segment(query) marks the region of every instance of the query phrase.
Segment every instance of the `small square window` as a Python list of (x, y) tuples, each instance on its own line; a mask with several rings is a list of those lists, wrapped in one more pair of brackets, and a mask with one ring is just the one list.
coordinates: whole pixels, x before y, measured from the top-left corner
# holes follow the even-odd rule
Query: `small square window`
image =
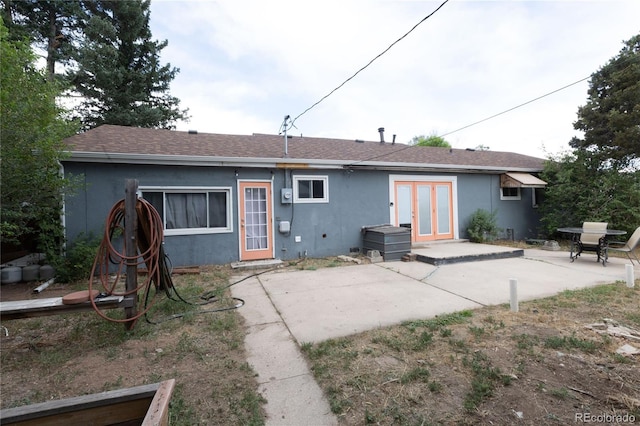
[(328, 203), (328, 176), (294, 176), (293, 180), (294, 182), (294, 202), (303, 203)]
[(503, 187), (505, 188), (501, 188), (500, 199), (503, 200), (519, 200), (521, 199), (520, 188), (516, 187)]

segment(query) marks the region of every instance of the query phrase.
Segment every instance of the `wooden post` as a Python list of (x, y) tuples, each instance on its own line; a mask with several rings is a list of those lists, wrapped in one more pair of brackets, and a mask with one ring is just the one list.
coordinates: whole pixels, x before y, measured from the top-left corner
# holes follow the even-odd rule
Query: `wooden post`
[[(137, 229), (137, 220), (136, 207), (137, 199), (138, 181), (134, 179), (127, 179), (125, 182), (125, 227), (124, 235), (125, 241), (125, 254), (129, 259), (133, 259), (138, 254), (136, 237)], [(125, 305), (125, 314), (127, 319), (133, 318), (137, 313), (137, 294), (134, 290), (137, 288), (137, 265), (135, 260), (129, 260), (126, 267), (126, 292), (134, 291), (132, 294), (127, 296), (127, 303)], [(133, 329), (135, 322), (130, 321), (125, 323), (125, 328), (129, 330)]]

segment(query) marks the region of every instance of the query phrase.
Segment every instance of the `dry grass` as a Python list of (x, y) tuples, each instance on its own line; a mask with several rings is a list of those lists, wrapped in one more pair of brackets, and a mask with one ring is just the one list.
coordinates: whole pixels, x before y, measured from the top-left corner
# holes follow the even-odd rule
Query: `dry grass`
[[(196, 306), (163, 297), (148, 318), (152, 323), (140, 320), (131, 332), (125, 331), (124, 326), (101, 319), (94, 313), (80, 313), (10, 321), (2, 324), (9, 330), (9, 337), (2, 336), (1, 359), (1, 407), (5, 408), (157, 382), (171, 378), (176, 378), (176, 386), (170, 407), (171, 425), (226, 425), (231, 424), (254, 425), (264, 424), (263, 398), (258, 394), (255, 373), (247, 363), (244, 348), (245, 329), (241, 315), (236, 311), (203, 313), (234, 304), (222, 288), (228, 283), (230, 272), (228, 268), (208, 268), (198, 275), (180, 275), (173, 278), (181, 296), (190, 302), (201, 303), (200, 295), (213, 293), (219, 295), (219, 301), (212, 304)], [(67, 293), (79, 287), (56, 286), (42, 293), (45, 298)], [(112, 311), (108, 315), (122, 316), (122, 312)], [(3, 287), (3, 301), (9, 295)]]
[(640, 290), (637, 281), (635, 288), (630, 289), (619, 283), (577, 291), (567, 291), (556, 297), (523, 303), (519, 314), (511, 313), (506, 305), (456, 313), (379, 329), (345, 338), (303, 345), (303, 351), (341, 424), (512, 424), (519, 421), (528, 424), (571, 424), (577, 413), (608, 414), (628, 414), (640, 420), (640, 363), (637, 358), (616, 354), (616, 349), (629, 342), (621, 338), (598, 334), (583, 326), (607, 318), (613, 318), (640, 331)]
[[(600, 335), (583, 326), (609, 317), (640, 330), (640, 281), (635, 288), (629, 289), (620, 283), (564, 293), (555, 297), (520, 304), (521, 312), (514, 314), (504, 305), (409, 322), (315, 345), (304, 344), (302, 349), (341, 424), (511, 424), (517, 421), (527, 424), (573, 424), (575, 413), (626, 413), (640, 418), (640, 364), (637, 357), (618, 356), (616, 349), (627, 342), (620, 338)], [(171, 425), (216, 424), (264, 425), (263, 399), (257, 392), (256, 376), (246, 361), (243, 343), (246, 331), (238, 311), (207, 313), (198, 312), (232, 303), (223, 287), (229, 282), (229, 268), (207, 268), (199, 275), (176, 276), (174, 281), (182, 296), (193, 302), (202, 294), (214, 292), (221, 300), (216, 305), (195, 307), (164, 299), (150, 317), (153, 324), (140, 321), (132, 332), (125, 332), (123, 325), (106, 322), (91, 313), (65, 315), (4, 322), (10, 337), (3, 336), (0, 349), (2, 382), (0, 392), (2, 408), (139, 385), (175, 377), (178, 384), (171, 403)], [(314, 269), (346, 265), (335, 258), (291, 262), (285, 266), (297, 269)], [(66, 293), (79, 288), (55, 286), (43, 293), (43, 298)], [(3, 301), (8, 293), (3, 285)]]

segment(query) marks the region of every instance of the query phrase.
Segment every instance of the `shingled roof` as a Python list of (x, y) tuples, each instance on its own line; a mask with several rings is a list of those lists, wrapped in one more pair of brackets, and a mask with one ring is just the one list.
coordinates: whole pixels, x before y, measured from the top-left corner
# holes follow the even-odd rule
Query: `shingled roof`
[(116, 163), (237, 166), (248, 165), (259, 167), (285, 167), (350, 168), (365, 168), (388, 169), (491, 171), (495, 172), (512, 171), (535, 172), (542, 171), (544, 159), (509, 152), (487, 151), (411, 146), (400, 144), (300, 136), (288, 137), (286, 157), (284, 136), (262, 134), (236, 135), (186, 132), (108, 125), (103, 125), (89, 131), (75, 135), (65, 140), (71, 154), (67, 161), (105, 162)]

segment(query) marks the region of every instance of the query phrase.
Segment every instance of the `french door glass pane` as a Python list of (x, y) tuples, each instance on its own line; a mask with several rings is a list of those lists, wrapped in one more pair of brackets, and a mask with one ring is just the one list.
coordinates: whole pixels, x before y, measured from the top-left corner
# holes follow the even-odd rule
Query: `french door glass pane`
[(418, 201), (419, 209), (418, 207), (419, 223), (419, 235), (431, 235), (432, 231), (431, 200), (431, 185), (419, 185), (417, 189)]
[(437, 205), (437, 228), (439, 234), (448, 234), (451, 232), (450, 215), (450, 193), (448, 185), (439, 185), (436, 187)]
[(412, 211), (411, 203), (411, 185), (398, 185), (397, 189), (398, 215), (398, 225), (411, 225), (411, 209)]

